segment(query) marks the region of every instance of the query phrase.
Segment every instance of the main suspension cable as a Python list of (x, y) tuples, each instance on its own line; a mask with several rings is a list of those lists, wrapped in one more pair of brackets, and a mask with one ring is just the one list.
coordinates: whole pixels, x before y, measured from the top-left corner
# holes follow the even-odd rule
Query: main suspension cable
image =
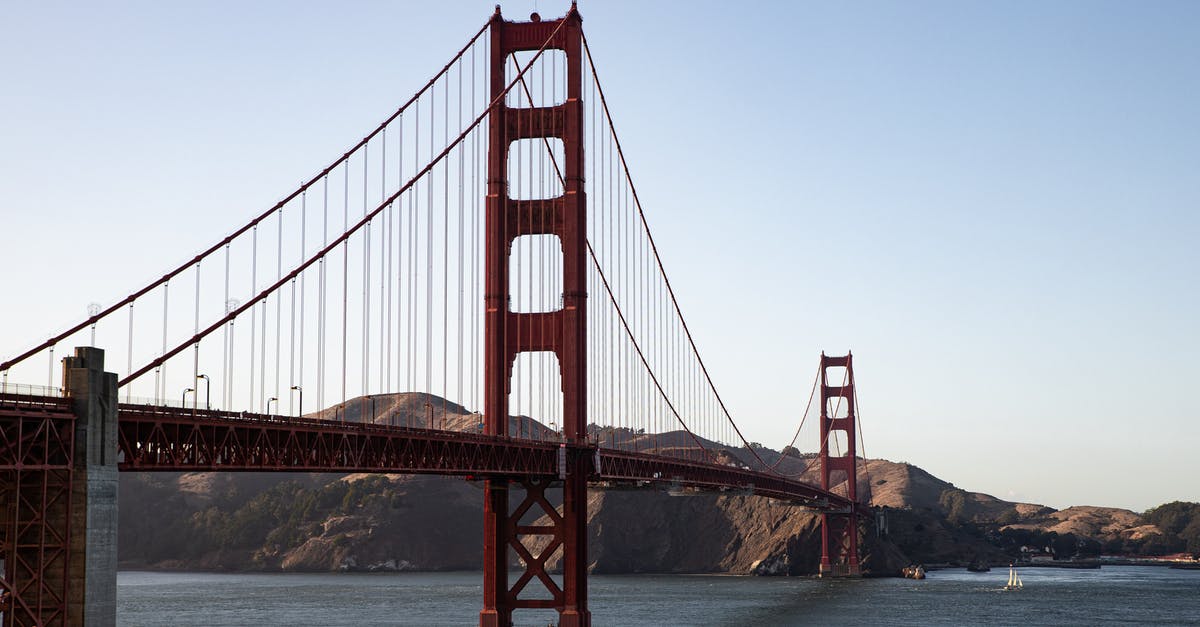
[(456, 147), (487, 118), (495, 104), (501, 101), (545, 50), (550, 41), (552, 41), (565, 22), (561, 22), (556, 29), (531, 59), (511, 82), (503, 89), (475, 119), (469, 127), (419, 171), (409, 181), (382, 203), (335, 239), (279, 280), (257, 294), (246, 303), (234, 309), (211, 326), (190, 338), (119, 381), (119, 386), (123, 386), (159, 366), (185, 348), (202, 339), (227, 322), (234, 319), (277, 290), (288, 281), (331, 252), (340, 244), (345, 242), (369, 221), (385, 209), (389, 203), (399, 197), (432, 170)]
[(4, 371), (45, 349), (50, 347), (106, 317), (174, 278), (257, 226), (275, 212), (302, 194), (349, 158), (389, 125), (436, 83), (467, 50), (472, 48), (481, 35), (488, 31), (491, 21), (483, 25), (445, 66), (418, 91), (374, 129), (337, 159), (290, 194), (220, 241), (139, 290), (132, 293), (109, 307), (98, 312), (65, 331), (53, 336), (44, 342), (7, 361), (0, 363), (0, 371)]

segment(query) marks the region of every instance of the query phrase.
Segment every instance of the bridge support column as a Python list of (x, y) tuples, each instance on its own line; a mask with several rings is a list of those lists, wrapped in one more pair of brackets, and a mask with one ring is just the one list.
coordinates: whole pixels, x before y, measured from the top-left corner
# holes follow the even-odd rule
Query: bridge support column
[(587, 477), (591, 461), (579, 451), (568, 451), (568, 473), (563, 485), (563, 510), (561, 523), (563, 546), (563, 603), (560, 612), (560, 627), (585, 627), (590, 625), (590, 612), (587, 605)]
[(512, 608), (509, 592), (508, 580), (509, 500), (509, 489), (507, 480), (488, 480), (485, 484), (483, 559), (484, 563), (483, 608), (480, 614), (480, 627), (507, 627), (512, 624)]
[[(821, 488), (827, 492), (835, 486), (834, 473), (839, 473), (838, 479), (845, 479), (846, 495), (852, 503), (848, 511), (822, 514), (821, 555), (819, 576), (861, 576), (858, 547), (856, 424), (856, 397), (851, 353), (841, 357), (827, 356), (822, 352), (820, 370), (821, 399), (820, 434)], [(842, 381), (830, 386), (828, 368), (844, 368), (845, 374)], [(845, 439), (846, 445), (845, 453), (830, 455), (831, 439)]]
[(63, 360), (64, 393), (73, 400), (76, 418), (73, 471), (69, 515), (69, 558), (67, 600), (69, 624), (105, 627), (116, 624), (117, 531), (117, 493), (118, 481), (117, 446), (117, 375), (104, 372), (104, 350), (82, 346)]

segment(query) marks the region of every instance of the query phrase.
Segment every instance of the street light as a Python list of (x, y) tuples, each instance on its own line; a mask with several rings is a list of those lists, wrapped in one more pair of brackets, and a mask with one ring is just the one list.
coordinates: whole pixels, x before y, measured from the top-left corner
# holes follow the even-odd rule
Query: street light
[(303, 409), (303, 391), (301, 386), (295, 385), (291, 386), (291, 390), (298, 391), (299, 395), (299, 401), (297, 417), (302, 417), (303, 415), (302, 407)]
[(272, 397), (267, 400), (266, 407), (266, 414), (270, 415), (270, 406), (271, 402), (278, 402), (278, 398), (276, 397)]
[(194, 388), (189, 387), (183, 390), (181, 398), (181, 406), (186, 408), (186, 394), (195, 392)]
[(97, 303), (90, 303), (87, 308), (88, 314), (91, 319), (91, 341), (90, 346), (95, 347), (96, 345), (96, 318), (100, 313), (102, 309), (101, 305)]
[(196, 377), (197, 380), (201, 379), (205, 380), (206, 384), (206, 410), (211, 410), (211, 405), (210, 400), (211, 382), (209, 378), (206, 374), (198, 374)]

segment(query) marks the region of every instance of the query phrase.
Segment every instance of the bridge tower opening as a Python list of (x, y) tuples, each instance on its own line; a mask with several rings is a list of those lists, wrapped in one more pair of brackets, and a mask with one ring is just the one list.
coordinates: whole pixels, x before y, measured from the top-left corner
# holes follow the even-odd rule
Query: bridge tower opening
[[(513, 362), (519, 353), (545, 351), (556, 354), (561, 370), (563, 440), (559, 475), (553, 482), (562, 484), (562, 510), (560, 515), (545, 497), (548, 481), (491, 477), (485, 483), (484, 540), (484, 598), (480, 626), (511, 626), (513, 610), (524, 608), (553, 608), (559, 612), (560, 625), (590, 626), (587, 598), (586, 489), (592, 461), (587, 449), (586, 408), (586, 203), (584, 183), (582, 19), (573, 3), (566, 17), (543, 22), (535, 13), (529, 22), (505, 21), (498, 6), (490, 24), (490, 107), (485, 230), (485, 296), (484, 427), (486, 435), (507, 436)], [(561, 307), (552, 311), (518, 313), (510, 308), (510, 252), (515, 238), (527, 235), (555, 235), (562, 245), (562, 276), (553, 282), (562, 286)], [(566, 60), (566, 99), (552, 106), (510, 107), (502, 96), (506, 87), (506, 65), (511, 54), (560, 50)], [(562, 194), (551, 198), (512, 199), (508, 183), (509, 153), (514, 141), (527, 140), (562, 141)], [(545, 572), (546, 559), (562, 548), (562, 586)], [(550, 536), (551, 540), (539, 555), (532, 555), (521, 537)], [(508, 580), (510, 549), (520, 556), (524, 573), (513, 583)], [(522, 520), (532, 508), (544, 511), (551, 525), (531, 526)], [(525, 500), (513, 510), (508, 497), (513, 483), (524, 488)], [(528, 587), (531, 582), (545, 588), (540, 594)]]
[[(861, 576), (858, 548), (857, 450), (856, 441), (856, 401), (852, 357), (850, 353), (844, 356), (827, 356), (822, 351), (820, 369), (821, 406), (820, 434), (821, 489), (828, 491), (837, 485), (836, 479), (844, 479), (850, 506), (846, 511), (822, 513), (820, 576)], [(844, 376), (831, 384), (829, 374), (831, 368), (844, 369)], [(845, 451), (837, 450), (842, 439), (845, 443)], [(831, 444), (836, 453), (831, 454)]]

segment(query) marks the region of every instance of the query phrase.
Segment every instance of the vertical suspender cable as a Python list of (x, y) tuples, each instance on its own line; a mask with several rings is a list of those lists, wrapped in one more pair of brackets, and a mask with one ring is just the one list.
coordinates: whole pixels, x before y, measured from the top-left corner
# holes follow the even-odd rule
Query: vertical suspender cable
[[(231, 375), (231, 344), (230, 334), (232, 327), (232, 322), (223, 326), (223, 349), (222, 372), (222, 409), (230, 409), (232, 400), (231, 391), (232, 382)], [(227, 314), (230, 310), (230, 244), (226, 243), (224, 247), (224, 298), (222, 306)]]
[[(404, 196), (398, 199), (398, 220), (397, 281), (397, 360), (396, 386), (397, 390), (411, 392), (409, 363), (412, 350), (409, 344), (409, 317), (412, 306), (409, 298), (410, 288), (409, 274), (411, 266), (408, 262), (411, 254), (411, 245), (409, 241), (411, 230), (411, 207), (415, 187), (407, 192), (407, 208)], [(404, 140), (404, 125), (402, 120), (399, 130), (398, 168), (400, 181), (405, 181), (404, 158), (405, 145)]]
[[(162, 354), (165, 355), (168, 349), (168, 310), (169, 282), (163, 282), (163, 331)], [(163, 402), (167, 398), (166, 391), (166, 365), (165, 360), (156, 370), (156, 385), (159, 389), (156, 393), (156, 404)], [(159, 385), (159, 379), (162, 385)], [(52, 353), (53, 347), (50, 348)]]
[[(199, 335), (200, 289), (200, 264), (198, 261), (195, 266), (195, 298), (194, 335)], [(199, 376), (199, 340), (194, 344), (193, 377), (191, 382), (191, 386), (195, 390)], [(198, 407), (198, 393), (193, 393), (193, 411)]]
[[(467, 404), (463, 389), (463, 370), (465, 350), (463, 339), (464, 328), (463, 324), (464, 290), (464, 219), (465, 161), (466, 149), (461, 145), (457, 148), (458, 154), (457, 178), (458, 184), (458, 209), (457, 220), (458, 242), (455, 258), (458, 282), (456, 311), (457, 315), (456, 352), (457, 377), (456, 388), (456, 401), (462, 405)], [(463, 64), (460, 58), (458, 66), (458, 131), (460, 135), (464, 129), (463, 118)]]
[[(612, 426), (598, 410), (597, 396), (600, 390), (597, 377), (599, 371), (596, 358), (598, 351), (597, 345), (600, 298), (588, 298), (589, 324), (589, 331), (587, 339), (589, 361), (588, 366), (588, 401), (590, 408), (589, 422), (594, 422), (598, 424)], [(594, 150), (596, 145), (596, 124), (594, 90), (594, 84), (589, 81), (589, 90), (590, 118), (586, 124), (590, 133), (590, 140), (587, 144), (588, 148)], [(594, 203), (598, 195), (596, 191), (597, 176), (596, 169), (597, 159), (589, 159), (591, 166), (591, 174), (587, 179), (589, 185), (588, 196)], [(598, 211), (588, 211), (591, 222), (587, 241), (597, 241), (597, 219)], [(596, 293), (598, 280), (597, 272), (588, 271), (589, 294)], [(615, 447), (615, 431), (609, 428), (609, 447)]]
[(289, 374), (288, 381), (289, 390), (288, 395), (288, 416), (295, 415), (295, 411), (294, 394), (293, 389), (296, 384), (295, 379), (296, 345), (295, 341), (296, 335), (296, 296), (297, 282), (295, 277), (289, 282), (290, 296), (289, 341), (289, 366), (288, 370)]
[[(132, 363), (133, 355), (133, 336), (134, 332), (133, 311), (134, 303), (130, 301), (128, 311), (128, 324), (127, 347), (127, 374), (133, 371)], [(132, 399), (132, 386), (128, 386), (126, 390), (126, 402), (129, 403)]]
[[(280, 394), (281, 332), (281, 321), (282, 295), (280, 291), (276, 291), (275, 296), (276, 311), (275, 332), (274, 389), (273, 396), (278, 399)], [(283, 231), (283, 210), (282, 206), (277, 214), (277, 276), (275, 280), (279, 281), (282, 277)], [(277, 400), (276, 411), (279, 412), (279, 405)]]
[[(509, 311), (520, 311), (522, 306), (520, 272), (520, 247), (522, 243), (519, 239), (514, 240), (516, 233), (510, 233), (506, 210), (503, 228), (504, 232), (503, 242), (511, 243), (507, 251), (507, 261), (508, 301), (502, 305)], [(514, 145), (510, 143), (504, 162), (507, 196), (512, 197), (515, 186), (515, 197), (519, 198), (523, 197), (523, 179), (521, 175), (521, 156), (523, 152), (523, 142), (517, 141)], [(517, 417), (516, 430), (516, 437), (521, 437), (523, 428), (520, 379), (522, 371), (520, 354), (513, 355), (509, 387), (510, 403), (510, 414)], [(521, 346), (522, 325), (517, 324), (516, 345)], [(515, 116), (518, 138), (521, 133), (522, 121), (519, 114)], [(521, 102), (519, 92), (515, 96), (511, 93), (506, 98), (516, 98), (514, 108), (520, 108)], [(505, 80), (508, 81), (511, 70), (506, 59), (505, 64)], [(499, 125), (507, 125), (507, 120), (503, 118), (492, 122)], [(507, 204), (507, 198), (501, 198), (500, 202)], [(516, 168), (511, 165), (515, 159)], [(506, 320), (500, 323), (508, 326)], [(516, 177), (512, 176), (515, 169)], [(506, 342), (512, 341), (506, 337)]]
[(268, 397), (266, 392), (267, 376), (267, 333), (268, 311), (268, 296), (264, 294), (256, 306), (261, 306), (262, 311), (262, 315), (260, 323), (261, 329), (260, 340), (259, 369), (259, 397), (263, 403), (263, 408), (262, 410), (265, 414), (268, 409)]
[[(526, 259), (529, 255), (529, 238), (516, 237), (520, 245), (517, 252), (518, 292), (517, 311), (529, 311), (532, 298), (527, 292), (531, 292), (533, 283), (532, 266)], [(532, 181), (532, 153), (528, 141), (521, 141), (518, 162), (517, 175), (522, 187), (518, 197), (527, 198), (533, 196)], [(523, 415), (533, 415), (532, 400), (531, 354), (523, 353), (518, 356), (521, 365), (519, 370), (521, 378), (517, 383), (518, 398), (524, 389), (526, 393), (522, 401)], [(521, 112), (525, 115), (526, 125), (531, 125), (531, 100), (527, 96), (522, 103), (522, 94), (518, 94), (518, 106), (524, 104)], [(518, 333), (518, 337), (531, 335), (532, 329), (525, 324), (520, 324)], [(520, 437), (527, 437), (527, 421), (522, 417), (519, 427)], [(522, 270), (527, 269), (528, 283), (522, 280)], [(524, 346), (528, 342), (518, 339), (518, 346)], [(514, 74), (520, 65), (514, 61)], [(520, 112), (517, 117), (519, 126), (521, 117)]]
[[(478, 317), (482, 302), (478, 290), (478, 227), (479, 193), (479, 131), (473, 131), (471, 146), (472, 150), (471, 175), (472, 187), (471, 256), (471, 295), (474, 300), (471, 304), (471, 332), (470, 361), (471, 401), (470, 408), (474, 411), (479, 411), (478, 386), (481, 379), (478, 367)], [(476, 50), (472, 47), (471, 68), (472, 72), (471, 87), (471, 96), (472, 112), (477, 104), (477, 73)]]
[[(254, 386), (255, 378), (256, 339), (257, 327), (257, 307), (252, 304), (250, 308), (251, 316), (251, 330), (249, 376), (249, 410), (254, 412), (256, 407)], [(254, 294), (257, 290), (257, 282), (256, 278), (257, 268), (257, 238), (258, 226), (254, 225), (252, 233), (252, 265), (250, 294)]]
[[(350, 239), (346, 238), (343, 243), (342, 307), (341, 352), (341, 419), (345, 421), (345, 404), (347, 400), (348, 336), (348, 290), (349, 276), (348, 272), (349, 254), (348, 248)], [(343, 232), (349, 229), (348, 209), (349, 203), (349, 160), (346, 160), (344, 168), (343, 197)]]
[[(427, 194), (426, 238), (426, 308), (425, 348), (426, 362), (425, 366), (426, 394), (431, 396), (433, 389), (433, 373), (432, 364), (433, 342), (433, 260), (434, 238), (433, 224), (434, 216), (434, 179), (434, 174), (431, 170), (426, 186)], [(436, 87), (430, 91), (429, 153), (431, 157), (436, 153), (435, 142), (435, 131), (436, 125), (434, 116), (436, 97)], [(432, 422), (428, 427), (433, 428)]]
[[(370, 299), (370, 276), (371, 220), (363, 228), (363, 262), (362, 329), (360, 334), (362, 338), (361, 362), (362, 378), (360, 384), (362, 400), (364, 403), (369, 392), (369, 349), (371, 304)], [(363, 175), (363, 192), (364, 216), (369, 212), (368, 201), (368, 184), (369, 162), (366, 151), (368, 146), (364, 146)], [(364, 417), (363, 422), (368, 422)]]
[[(443, 236), (442, 240), (443, 256), (442, 264), (443, 290), (442, 311), (443, 315), (442, 328), (443, 339), (442, 346), (442, 413), (441, 417), (443, 430), (445, 425), (448, 391), (448, 338), (449, 268), (449, 197), (450, 159), (442, 161), (443, 183)], [(449, 146), (449, 74), (443, 81), (443, 141)]]
[[(410, 275), (409, 288), (409, 302), (406, 307), (409, 327), (408, 332), (409, 347), (408, 354), (408, 364), (409, 392), (417, 391), (417, 376), (416, 372), (418, 351), (417, 346), (419, 309), (417, 264), (418, 260), (418, 246), (417, 232), (419, 224), (418, 201), (421, 181), (417, 181), (410, 193), (409, 200), (409, 271)], [(420, 169), (419, 151), (421, 142), (420, 127), (420, 99), (415, 105), (414, 136), (414, 172)]]
[[(317, 378), (318, 410), (322, 411), (326, 408), (325, 401), (325, 380), (326, 326), (327, 274), (328, 260), (326, 255), (322, 255), (319, 261), (319, 279), (318, 320), (318, 365)], [(323, 233), (322, 246), (324, 250), (328, 245), (328, 174), (323, 179)]]
[[(380, 290), (379, 295), (380, 311), (379, 342), (382, 346), (379, 357), (379, 391), (384, 394), (390, 390), (390, 368), (391, 362), (390, 331), (391, 293), (390, 289), (391, 267), (391, 245), (392, 211), (394, 203), (390, 203), (381, 220), (380, 243)], [(381, 135), (380, 202), (386, 199), (387, 161), (386, 127)]]
[[(547, 269), (546, 253), (548, 236), (542, 235), (536, 239), (541, 242), (537, 247), (539, 262), (539, 282), (542, 286), (535, 292), (543, 300), (539, 308), (542, 311), (558, 309), (546, 301), (555, 285)], [(542, 391), (540, 403), (540, 420), (544, 423), (548, 421), (547, 408), (548, 395), (553, 391), (547, 377), (547, 365), (550, 360), (543, 353), (538, 360), (539, 374), (539, 385)], [(548, 149), (544, 145), (538, 149), (539, 161), (538, 175), (540, 179), (541, 198), (549, 197), (547, 185), (550, 181), (546, 168), (546, 154)], [(544, 57), (540, 62), (541, 101), (539, 105), (545, 105), (545, 66), (546, 60)], [(539, 216), (539, 233), (545, 233), (546, 228), (544, 211)], [(542, 335), (546, 334), (545, 318), (542, 320)], [(548, 55), (553, 59), (557, 55)]]
[[(399, 285), (398, 308), (398, 322), (402, 329), (398, 343), (399, 347), (398, 362), (402, 362), (403, 380), (404, 385), (398, 384), (397, 388), (410, 392), (414, 391), (411, 382), (411, 357), (412, 353), (410, 323), (413, 306), (411, 299), (412, 245), (411, 239), (413, 227), (412, 216), (413, 198), (417, 188), (415, 184), (407, 193), (407, 207), (401, 197), (399, 242), (400, 246), (398, 274)], [(400, 171), (400, 181), (405, 180), (404, 159), (404, 124), (400, 128), (400, 157), (398, 166)], [(398, 373), (397, 380), (402, 377)]]
[[(300, 345), (297, 378), (298, 383), (292, 384), (301, 386), (299, 391), (301, 396), (305, 385), (304, 368), (304, 361), (306, 340), (305, 313), (305, 279), (306, 273), (301, 273), (300, 278), (299, 324), (300, 334)], [(306, 253), (306, 219), (307, 215), (306, 204), (307, 189), (301, 198), (301, 220), (299, 256), (302, 261)], [(303, 409), (302, 405), (297, 408), (297, 415), (303, 415)]]
[[(629, 292), (628, 269), (628, 257), (630, 253), (628, 242), (628, 221), (625, 215), (625, 199), (622, 181), (618, 177), (617, 190), (617, 202), (619, 237), (618, 251), (615, 259), (618, 263), (617, 276), (621, 301), (628, 306)], [(627, 390), (630, 371), (629, 355), (629, 341), (622, 336), (620, 344), (621, 370), (620, 386), (622, 390)], [(630, 395), (625, 392), (622, 396), (623, 413), (631, 422), (636, 419), (630, 410)]]

